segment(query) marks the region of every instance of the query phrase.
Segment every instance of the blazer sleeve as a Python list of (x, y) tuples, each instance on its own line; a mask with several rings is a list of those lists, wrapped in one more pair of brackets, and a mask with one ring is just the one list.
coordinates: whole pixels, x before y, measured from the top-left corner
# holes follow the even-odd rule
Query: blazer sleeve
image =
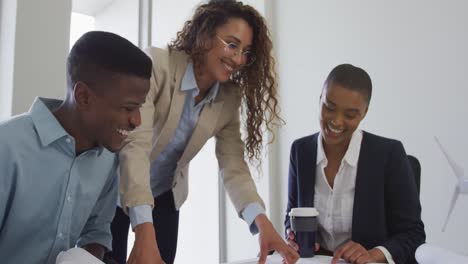
[(238, 108), (233, 107), (232, 113), (233, 111), (232, 117), (228, 123), (215, 135), (216, 145), (216, 154), (218, 162), (220, 175), (223, 181), (224, 186), (240, 218), (243, 210), (247, 206), (252, 203), (259, 203), (264, 209), (265, 207), (264, 202), (258, 194), (257, 190), (244, 157), (245, 145), (241, 138), (240, 129), (240, 120)]
[(145, 102), (140, 109), (141, 120), (141, 124), (138, 128), (131, 132), (125, 141), (123, 148), (119, 151), (120, 170), (119, 192), (121, 196), (121, 205), (123, 210), (128, 213), (128, 208), (140, 205), (149, 205), (154, 207), (154, 200), (150, 185), (150, 156), (152, 149), (153, 136), (154, 134), (153, 127), (155, 115), (155, 99), (159, 89), (155, 75), (154, 57), (153, 60), (153, 69), (152, 76), (150, 80), (150, 88)]
[(390, 156), (390, 161), (386, 169), (385, 192), (385, 201), (387, 218), (387, 229), (389, 233), (389, 239), (382, 244), (391, 254), (396, 263), (415, 263), (414, 256), (417, 247), (425, 242), (425, 235), (424, 226), (421, 217), (421, 207), (413, 173), (401, 142), (397, 141), (393, 147)]
[(292, 208), (298, 207), (298, 203), (297, 176), (298, 178), (297, 169), (298, 171), (296, 158), (297, 154), (296, 146), (298, 141), (295, 141), (291, 147), (290, 156), (290, 160), (288, 176), (288, 200), (284, 224), (285, 226), (285, 232), (287, 232), (287, 229), (291, 227), (289, 213)]

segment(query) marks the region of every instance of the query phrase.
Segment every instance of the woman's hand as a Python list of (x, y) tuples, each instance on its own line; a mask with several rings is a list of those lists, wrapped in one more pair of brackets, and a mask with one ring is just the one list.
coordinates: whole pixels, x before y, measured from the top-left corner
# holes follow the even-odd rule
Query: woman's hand
[(365, 264), (371, 262), (386, 262), (385, 256), (383, 254), (379, 249), (375, 248), (368, 251), (360, 244), (353, 241), (349, 241), (334, 252), (334, 255), (332, 260), (332, 264), (336, 264), (340, 258), (341, 258), (350, 263), (355, 264)]
[(290, 229), (287, 229), (287, 239), (288, 245), (294, 249), (294, 250), (298, 251), (299, 249), (299, 247), (295, 241), (295, 236), (294, 232)]
[(265, 264), (267, 259), (268, 252), (272, 249), (276, 251), (283, 257), (283, 261), (288, 264), (292, 264), (296, 263), (299, 258), (299, 255), (296, 251), (289, 247), (276, 231), (271, 223), (268, 219), (264, 214), (259, 214), (255, 219), (255, 223), (259, 230), (260, 256), (258, 263), (261, 264)]
[[(299, 247), (295, 240), (295, 234), (291, 229), (287, 229), (287, 239), (288, 245), (294, 249), (294, 250), (298, 251), (299, 249)], [(315, 249), (316, 253), (318, 251), (320, 247), (318, 243), (315, 243)]]

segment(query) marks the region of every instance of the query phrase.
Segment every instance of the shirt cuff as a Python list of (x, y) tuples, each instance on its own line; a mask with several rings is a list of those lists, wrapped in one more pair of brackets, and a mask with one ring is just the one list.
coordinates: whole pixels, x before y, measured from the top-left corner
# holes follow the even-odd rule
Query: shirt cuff
[(137, 225), (148, 222), (153, 224), (152, 213), (152, 209), (150, 205), (137, 205), (139, 206), (131, 207), (129, 209), (129, 215), (132, 228), (133, 231)]
[(391, 254), (390, 253), (385, 247), (381, 246), (377, 246), (376, 248), (380, 250), (384, 255), (386, 259), (388, 264), (395, 264), (394, 260), (393, 259)]
[(257, 216), (261, 214), (265, 214), (265, 209), (258, 203), (250, 203), (242, 212), (242, 216), (248, 225), (251, 233), (254, 235), (258, 233), (258, 229), (254, 221)]

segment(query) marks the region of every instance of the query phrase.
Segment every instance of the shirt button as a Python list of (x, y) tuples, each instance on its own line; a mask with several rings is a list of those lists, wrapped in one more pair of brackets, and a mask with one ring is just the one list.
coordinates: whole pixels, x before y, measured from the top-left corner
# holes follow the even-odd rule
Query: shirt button
[(58, 235), (58, 237), (60, 240), (63, 236), (63, 233), (60, 232)]
[(71, 139), (70, 138), (66, 138), (66, 142), (69, 143), (71, 143)]
[(71, 196), (68, 196), (67, 199), (68, 202), (72, 201), (71, 200)]

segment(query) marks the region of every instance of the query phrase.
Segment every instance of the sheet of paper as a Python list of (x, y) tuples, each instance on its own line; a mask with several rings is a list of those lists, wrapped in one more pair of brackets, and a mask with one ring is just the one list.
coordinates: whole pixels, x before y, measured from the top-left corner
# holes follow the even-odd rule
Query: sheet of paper
[[(300, 264), (330, 264), (331, 262), (332, 257), (326, 256), (316, 256), (312, 258), (302, 258), (297, 262), (295, 263)], [(272, 256), (268, 256), (268, 260), (267, 263), (270, 264), (282, 264), (283, 262), (283, 258), (279, 255), (270, 255)], [(345, 261), (341, 260), (337, 263), (346, 263)]]
[(62, 251), (57, 257), (56, 262), (56, 264), (103, 264), (105, 263), (96, 258), (85, 250), (81, 248), (73, 248), (66, 251)]
[[(302, 258), (296, 263), (299, 264), (330, 264), (333, 257), (325, 256), (318, 255), (312, 258)], [(282, 264), (282, 257), (279, 255), (272, 255), (268, 256), (267, 264)], [(348, 263), (341, 259), (338, 263), (342, 264), (346, 263)]]
[[(330, 264), (332, 258), (328, 256), (314, 256), (316, 257), (304, 259), (306, 258), (301, 259), (296, 263), (298, 264)], [(268, 256), (266, 264), (282, 264), (282, 258), (279, 254), (276, 254)], [(224, 263), (227, 264), (256, 264), (258, 263), (258, 259), (256, 257), (255, 259), (251, 259), (247, 260), (228, 263)], [(341, 259), (338, 263), (342, 264), (346, 263), (348, 263), (342, 260)]]

